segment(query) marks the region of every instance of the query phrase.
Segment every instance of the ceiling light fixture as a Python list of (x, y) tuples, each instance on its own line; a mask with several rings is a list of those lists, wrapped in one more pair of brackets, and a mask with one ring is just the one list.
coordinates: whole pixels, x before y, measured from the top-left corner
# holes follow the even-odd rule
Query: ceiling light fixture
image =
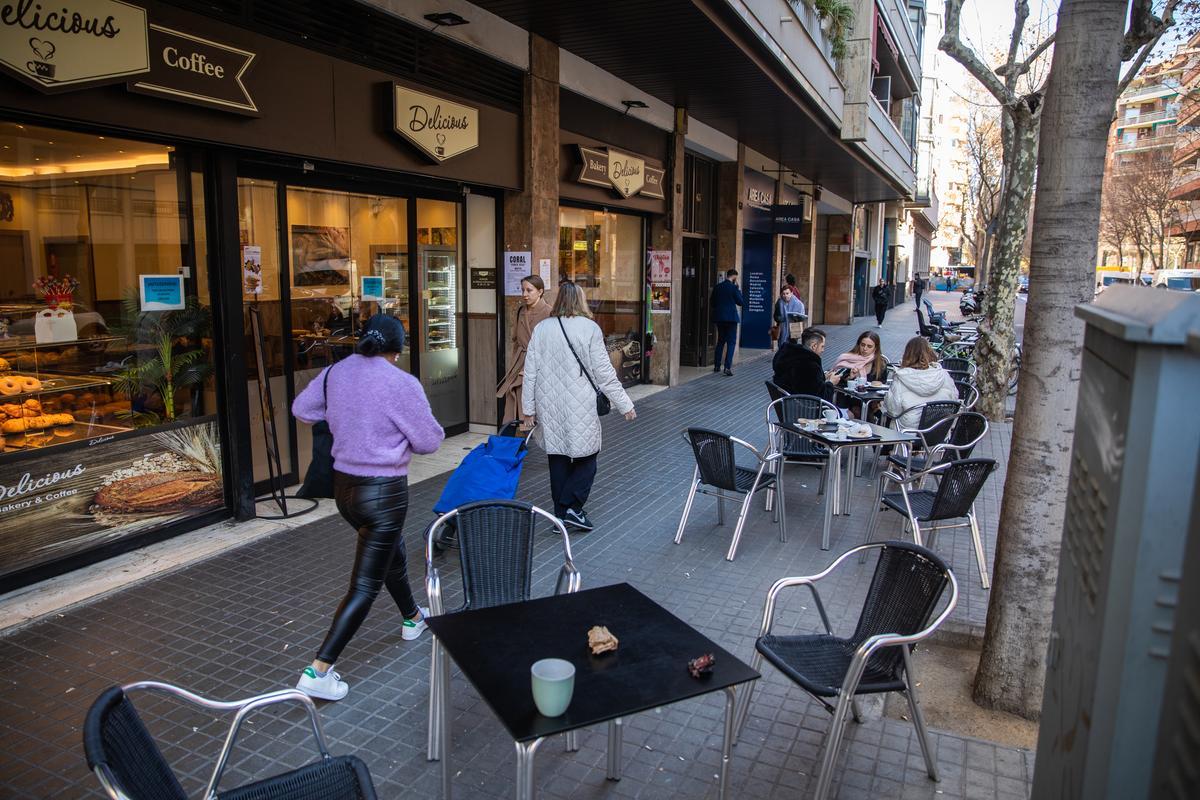
[(648, 104), (640, 100), (622, 100), (621, 102), (625, 107), (625, 115), (628, 115), (632, 109), (645, 109), (649, 108)]
[(435, 12), (433, 13), (425, 14), (424, 18), (434, 24), (434, 28), (441, 27), (453, 27), (467, 24), (470, 22), (458, 14), (451, 12)]

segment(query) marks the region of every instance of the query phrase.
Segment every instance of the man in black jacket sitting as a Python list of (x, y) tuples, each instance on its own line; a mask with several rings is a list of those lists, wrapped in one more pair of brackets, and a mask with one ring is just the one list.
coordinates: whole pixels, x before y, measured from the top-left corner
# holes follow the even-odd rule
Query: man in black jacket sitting
[(826, 342), (825, 333), (816, 327), (804, 330), (799, 343), (787, 342), (782, 344), (773, 359), (773, 383), (790, 394), (803, 394), (826, 398), (832, 394), (832, 385), (840, 380), (830, 371), (824, 371), (821, 358)]

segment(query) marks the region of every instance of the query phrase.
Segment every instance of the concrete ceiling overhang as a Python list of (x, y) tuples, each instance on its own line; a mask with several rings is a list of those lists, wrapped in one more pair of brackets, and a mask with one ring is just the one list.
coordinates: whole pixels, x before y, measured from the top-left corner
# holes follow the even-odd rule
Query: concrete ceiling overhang
[(608, 0), (603, 3), (564, 2), (560, 0), (472, 0), (476, 5), (551, 41), (664, 102), (686, 108), (692, 116), (853, 202), (872, 202), (899, 199), (908, 192), (870, 164), (853, 143), (843, 142), (834, 124), (811, 106), (802, 89), (723, 0)]

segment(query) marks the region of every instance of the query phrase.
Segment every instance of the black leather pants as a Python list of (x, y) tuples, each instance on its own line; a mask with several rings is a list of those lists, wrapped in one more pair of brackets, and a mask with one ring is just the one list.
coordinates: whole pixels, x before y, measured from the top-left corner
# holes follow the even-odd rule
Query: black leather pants
[(362, 623), (381, 588), (385, 586), (403, 615), (408, 619), (417, 615), (417, 607), (408, 578), (406, 556), (402, 532), (408, 505), (407, 477), (361, 477), (335, 472), (335, 496), (339, 513), (358, 531), (358, 544), (349, 589), (336, 611), (329, 631), (319, 651), (317, 660), (333, 664)]

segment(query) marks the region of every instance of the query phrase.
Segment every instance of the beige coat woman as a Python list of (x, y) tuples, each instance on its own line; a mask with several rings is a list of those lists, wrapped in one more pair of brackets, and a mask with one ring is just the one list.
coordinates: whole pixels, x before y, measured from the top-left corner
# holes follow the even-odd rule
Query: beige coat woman
[(540, 295), (532, 305), (522, 302), (518, 309), (510, 347), (508, 371), (497, 387), (496, 396), (504, 398), (505, 402), (503, 422), (507, 423), (517, 418), (521, 411), (521, 403), (526, 355), (533, 331), (537, 324), (550, 316), (551, 308)]

